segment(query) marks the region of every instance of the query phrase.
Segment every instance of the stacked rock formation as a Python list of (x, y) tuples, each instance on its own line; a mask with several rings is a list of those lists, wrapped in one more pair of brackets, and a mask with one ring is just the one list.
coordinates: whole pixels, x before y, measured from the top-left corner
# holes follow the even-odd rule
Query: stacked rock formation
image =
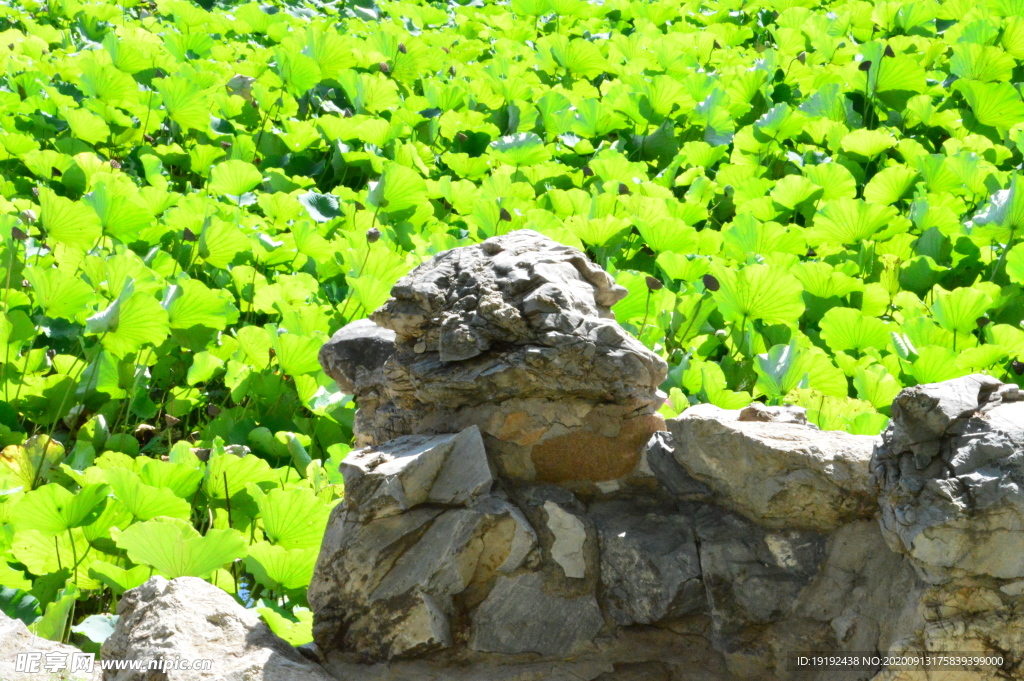
[[(905, 389), (892, 405), (890, 426), (881, 438), (818, 430), (799, 408), (758, 405), (734, 412), (698, 404), (666, 423), (656, 416), (665, 365), (615, 324), (608, 309), (624, 292), (580, 253), (531, 232), (518, 232), (436, 256), (397, 284), (393, 296), (371, 319), (343, 327), (323, 349), (320, 361), (343, 389), (357, 395), (356, 449), (342, 464), (347, 497), (332, 513), (308, 595), (317, 643), (305, 658), (288, 649), (216, 588), (198, 580), (147, 583), (121, 600), (117, 630), (103, 652), (121, 658), (153, 656), (156, 639), (164, 657), (220, 641), (217, 654), (235, 662), (211, 681), (260, 675), (243, 660), (265, 660), (265, 678), (290, 678), (290, 673), (349, 681), (730, 681), (738, 680), (977, 681), (1024, 677), (1024, 405), (1018, 388), (981, 375)], [(876, 655), (965, 653), (990, 660), (943, 668), (866, 664), (838, 669), (801, 667), (796, 657), (813, 652)], [(225, 631), (191, 633), (173, 622), (214, 621)]]
[(343, 327), (323, 348), (319, 357), (326, 372), (356, 397), (359, 407), (355, 429), (357, 445), (378, 445), (402, 435), (452, 433), (474, 425), (480, 429), (492, 463), (504, 478), (570, 484), (614, 480), (632, 471), (650, 434), (665, 427), (657, 412), (665, 397), (657, 389), (666, 376), (667, 364), (617, 325), (609, 308), (627, 293), (579, 251), (529, 231), (519, 231), (472, 246), (446, 251), (418, 267), (394, 286), (391, 299), (370, 318)]

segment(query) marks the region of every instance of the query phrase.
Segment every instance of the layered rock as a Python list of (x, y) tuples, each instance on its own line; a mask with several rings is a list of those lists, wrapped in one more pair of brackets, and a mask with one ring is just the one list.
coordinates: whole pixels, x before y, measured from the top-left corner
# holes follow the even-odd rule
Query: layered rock
[(1024, 399), (1016, 385), (1004, 385), (989, 376), (973, 375), (940, 384), (916, 386), (903, 391), (892, 404), (892, 421), (871, 465), (881, 489), (880, 503), (882, 528), (891, 547), (909, 556), (925, 579), (937, 584), (959, 577), (989, 577), (1006, 580), (1024, 579), (1024, 414)]
[(656, 412), (665, 397), (658, 389), (666, 374), (667, 364), (616, 324), (609, 308), (627, 292), (576, 249), (559, 244), (535, 232), (524, 230), (439, 254), (397, 282), (387, 303), (367, 320), (357, 321), (339, 330), (319, 355), (325, 370), (356, 397), (359, 408), (355, 428), (357, 444), (376, 445), (403, 435), (453, 433), (475, 425), (483, 434), (492, 462), (503, 476), (517, 480), (561, 483), (606, 481), (626, 476), (635, 466), (650, 435), (664, 426)]
[(877, 438), (838, 432), (824, 432), (807, 423), (802, 409), (757, 406), (731, 412), (706, 404), (693, 407), (668, 423), (675, 445), (675, 458), (687, 473), (713, 490), (715, 501), (767, 527), (779, 529), (809, 529), (827, 532), (855, 519), (872, 516), (876, 505), (867, 469)]
[(317, 614), (314, 632), (321, 647), (351, 649), (370, 657), (408, 656), (451, 647), (460, 633), (452, 631), (452, 618), (457, 615), (456, 600), (478, 603), (488, 582), (501, 573), (511, 573), (520, 567), (536, 544), (536, 534), (521, 512), (502, 493), (490, 494), (494, 481), (478, 429), (474, 426), (457, 434), (436, 436), (405, 436), (351, 453), (342, 466), (346, 484), (346, 500), (333, 511), (307, 598)]
[[(625, 293), (580, 253), (530, 232), (518, 232), (438, 255), (401, 280), (372, 321), (345, 326), (320, 355), (326, 370), (357, 399), (356, 437), (363, 446), (342, 465), (348, 499), (333, 512), (308, 597), (315, 613), (314, 634), (337, 678), (502, 680), (599, 679), (833, 679), (835, 669), (799, 670), (792, 666), (796, 652), (1004, 651), (1010, 676), (1021, 662), (1012, 651), (1024, 605), (1024, 580), (1018, 571), (1019, 464), (1024, 452), (1017, 389), (982, 376), (908, 389), (894, 403), (892, 425), (881, 438), (820, 431), (798, 408), (755, 404), (735, 412), (699, 404), (665, 425), (656, 414), (665, 365), (614, 323), (609, 308)], [(904, 670), (867, 667), (846, 672), (847, 679), (898, 679)]]

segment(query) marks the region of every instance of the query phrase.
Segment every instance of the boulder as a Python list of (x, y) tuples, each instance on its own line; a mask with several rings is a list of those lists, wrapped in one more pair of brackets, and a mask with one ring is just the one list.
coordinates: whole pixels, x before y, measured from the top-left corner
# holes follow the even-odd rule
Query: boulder
[[(31, 681), (43, 678), (48, 678), (72, 681), (99, 681), (103, 678), (99, 665), (94, 663), (94, 656), (84, 653), (75, 647), (48, 640), (31, 633), (25, 624), (0, 612), (0, 679), (7, 681)], [(19, 667), (19, 653), (29, 655), (22, 658), (24, 666)], [(53, 665), (54, 672), (48, 675), (47, 664)]]
[(597, 528), (600, 544), (601, 601), (603, 608), (618, 625), (653, 624), (666, 619), (677, 618), (696, 610), (704, 609), (706, 601), (698, 554), (691, 519), (672, 504), (642, 497), (604, 501), (591, 505), (588, 515)]
[(404, 436), (375, 447), (369, 447), (350, 453), (341, 464), (345, 485), (345, 502), (351, 510), (369, 518), (393, 515), (425, 503), (452, 505), (466, 505), (489, 492), (494, 481), (479, 430), (472, 426), (459, 433), (433, 436), (421, 435)]
[(825, 432), (801, 422), (800, 412), (777, 409), (728, 411), (709, 405), (697, 405), (668, 422), (676, 460), (688, 474), (711, 489), (717, 503), (770, 528), (827, 532), (858, 518), (870, 517), (876, 507), (868, 466), (877, 438), (840, 432)]
[(890, 547), (909, 556), (924, 578), (935, 585), (957, 577), (982, 576), (1008, 580), (1024, 578), (1024, 401), (1016, 385), (1003, 385), (990, 377), (978, 375), (937, 384), (914, 386), (900, 393), (892, 406), (892, 421), (872, 461), (872, 469), (881, 491), (879, 499), (882, 527)]
[(198, 578), (183, 577), (168, 581), (161, 577), (154, 577), (141, 586), (126, 592), (118, 604), (119, 618), (114, 631), (101, 648), (103, 659), (136, 660), (208, 660), (212, 662), (208, 671), (169, 668), (159, 672), (143, 669), (107, 670), (104, 681), (148, 681), (154, 679), (169, 681), (248, 681), (252, 679), (272, 679), (279, 681), (332, 681), (330, 677), (319, 664), (308, 659), (295, 648), (275, 635), (253, 610), (246, 610), (224, 591)]
[(404, 435), (445, 433), (477, 425), (499, 472), (512, 479), (550, 482), (614, 480), (627, 474), (636, 466), (642, 446), (664, 423), (657, 411), (666, 396), (657, 389), (666, 376), (667, 364), (615, 323), (610, 307), (627, 293), (577, 249), (557, 243), (533, 231), (522, 230), (442, 253), (421, 264), (394, 286), (391, 298), (366, 321), (353, 323), (339, 331), (321, 353), (321, 363), (343, 388), (352, 390), (359, 406), (354, 433), (359, 444), (377, 445)]
[(519, 569), (536, 544), (536, 535), (519, 510), (502, 497), (487, 496), (464, 508), (421, 506), (400, 514), (371, 520), (340, 505), (333, 511), (307, 597), (314, 611), (314, 637), (323, 650), (352, 650), (368, 658), (385, 659), (422, 654), (450, 647), (458, 634), (452, 627), (463, 620), (463, 611), (481, 601), (493, 577)]
[[(894, 402), (890, 427), (882, 438), (820, 431), (799, 407), (752, 404), (738, 411), (697, 404), (666, 425), (658, 414), (665, 364), (614, 323), (610, 308), (625, 292), (579, 252), (525, 230), (436, 255), (397, 283), (390, 298), (371, 318), (340, 330), (320, 355), (325, 368), (357, 400), (356, 449), (342, 464), (347, 499), (332, 512), (308, 595), (314, 614), (314, 638), (335, 678), (371, 681), (528, 681), (701, 680), (832, 681), (836, 670), (793, 670), (795, 652), (987, 651), (1005, 654), (1007, 665), (997, 673), (1019, 677), (1024, 611), (1024, 463), (1024, 404), (1017, 389), (981, 375), (907, 389)], [(867, 681), (878, 669), (850, 670), (849, 681)]]

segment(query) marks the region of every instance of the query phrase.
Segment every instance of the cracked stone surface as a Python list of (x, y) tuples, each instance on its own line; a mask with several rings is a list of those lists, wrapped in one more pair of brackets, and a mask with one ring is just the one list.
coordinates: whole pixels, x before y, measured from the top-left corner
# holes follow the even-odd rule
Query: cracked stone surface
[[(355, 396), (357, 450), (342, 465), (348, 497), (332, 514), (308, 596), (314, 612), (314, 637), (336, 679), (368, 681), (681, 681), (685, 680), (834, 681), (834, 670), (792, 671), (787, 656), (794, 651), (986, 651), (1006, 657), (1005, 669), (950, 675), (948, 681), (1024, 677), (1024, 500), (1024, 402), (1017, 387), (980, 375), (905, 389), (892, 404), (892, 421), (881, 438), (820, 431), (799, 407), (753, 404), (735, 412), (697, 404), (666, 424), (657, 413), (666, 365), (615, 323), (610, 308), (625, 293), (582, 253), (523, 230), (434, 256), (397, 283), (388, 302), (366, 320), (342, 328), (320, 354), (325, 370)], [(904, 671), (871, 669), (848, 673), (849, 681), (904, 681)]]
[(848, 522), (871, 515), (876, 507), (868, 466), (877, 438), (835, 431), (827, 432), (801, 422), (803, 413), (740, 410), (729, 412), (710, 405), (698, 405), (668, 422), (676, 460), (688, 474), (711, 489), (716, 502), (768, 527), (831, 531)]
[(479, 430), (472, 426), (457, 434), (430, 436), (422, 435), (404, 436), (380, 445), (351, 452), (340, 465), (345, 481), (345, 503), (354, 511), (371, 518), (397, 514), (422, 504), (465, 505), (489, 492), (494, 480)]
[(579, 250), (561, 245), (533, 231), (522, 230), (436, 255), (397, 282), (388, 301), (370, 317), (339, 330), (319, 355), (322, 365), (346, 389), (351, 389), (359, 406), (355, 427), (357, 444), (374, 446), (403, 435), (448, 433), (476, 425), (483, 434), (491, 459), (504, 476), (522, 480), (599, 482), (623, 477), (635, 467), (644, 443), (665, 424), (657, 412), (665, 397), (658, 388), (666, 376), (667, 364), (615, 323), (610, 307), (627, 293)]
[(871, 464), (880, 488), (881, 524), (891, 547), (910, 556), (923, 577), (934, 584), (956, 577), (985, 576), (1001, 579), (1024, 578), (1024, 411), (1022, 395), (1016, 385), (1004, 385), (988, 376), (975, 375), (939, 384), (912, 387), (898, 395), (892, 407), (893, 420)]

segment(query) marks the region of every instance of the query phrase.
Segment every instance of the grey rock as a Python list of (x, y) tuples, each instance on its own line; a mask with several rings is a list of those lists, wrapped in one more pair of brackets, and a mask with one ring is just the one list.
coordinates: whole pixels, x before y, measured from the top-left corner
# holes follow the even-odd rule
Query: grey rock
[(817, 533), (791, 530), (774, 532), (763, 529), (740, 517), (710, 505), (702, 505), (695, 511), (695, 533), (698, 539), (701, 571), (716, 632), (725, 640), (740, 633), (751, 624), (763, 624), (780, 621), (790, 616), (803, 589), (810, 585), (825, 555), (825, 537)]
[(392, 515), (425, 503), (448, 505), (465, 505), (489, 492), (494, 480), (479, 429), (473, 425), (459, 433), (433, 436), (419, 435), (404, 436), (378, 446), (364, 448), (351, 453), (340, 465), (345, 482), (346, 502), (352, 510), (367, 518)]
[(499, 578), (493, 589), (473, 614), (469, 647), (475, 651), (510, 654), (531, 653), (559, 657), (571, 655), (589, 644), (604, 626), (604, 619), (594, 594), (566, 597), (547, 591), (543, 575), (534, 572)]
[[(102, 674), (97, 663), (91, 671), (78, 671), (70, 673), (73, 661), (72, 656), (84, 656), (82, 652), (75, 647), (48, 640), (32, 634), (22, 621), (10, 618), (0, 611), (0, 679), (7, 681), (31, 681), (50, 677), (43, 666), (48, 660), (47, 655), (52, 655), (49, 659), (67, 665), (59, 676), (55, 674), (51, 678), (66, 679), (70, 681), (100, 681)], [(41, 657), (37, 662), (40, 668), (34, 673), (17, 670), (17, 657), (19, 653), (40, 653)]]
[(361, 319), (350, 323), (338, 330), (320, 350), (319, 361), (325, 372), (337, 382), (339, 388), (347, 393), (360, 396), (371, 390), (379, 388), (383, 383), (383, 368), (386, 361), (395, 351), (395, 331), (378, 326), (369, 319)]
[(112, 634), (102, 646), (102, 658), (133, 660), (212, 660), (211, 670), (207, 671), (168, 669), (161, 673), (147, 670), (107, 670), (104, 681), (148, 681), (158, 678), (167, 681), (249, 681), (253, 679), (274, 679), (278, 681), (332, 681), (324, 669), (274, 634), (254, 611), (245, 609), (224, 591), (198, 578), (184, 577), (168, 581), (160, 577), (154, 577), (140, 587), (127, 591), (118, 604), (119, 619)]
[(676, 618), (707, 606), (697, 550), (692, 527), (692, 519), (671, 505), (641, 498), (628, 498), (592, 504), (588, 514), (599, 532), (602, 591), (600, 599), (603, 608), (619, 626), (655, 623), (668, 618)]
[(520, 511), (503, 498), (488, 496), (465, 508), (416, 507), (401, 514), (367, 521), (340, 507), (333, 512), (307, 597), (314, 612), (314, 637), (323, 651), (348, 650), (376, 660), (418, 655), (450, 647), (453, 641), (452, 620), (457, 619), (456, 595), (464, 608), (473, 606), (484, 598), (494, 576), (518, 569), (536, 545), (536, 535)]
[(970, 376), (939, 384), (916, 386), (903, 391), (893, 403), (893, 418), (872, 461), (872, 470), (881, 490), (879, 500), (882, 529), (890, 547), (909, 556), (923, 578), (936, 585), (958, 577), (982, 576), (1016, 580), (1024, 576), (1024, 403), (1016, 386), (1007, 387), (986, 376)]
[(725, 668), (721, 655), (712, 648), (705, 635), (705, 623), (696, 621), (678, 624), (674, 629), (659, 627), (635, 627), (619, 630), (615, 636), (600, 635), (578, 653), (557, 659), (539, 658), (536, 653), (508, 654), (480, 653), (466, 649), (458, 657), (405, 659), (373, 664), (361, 664), (350, 658), (333, 656), (327, 665), (340, 681), (644, 681), (663, 678), (667, 681), (738, 681), (742, 678), (764, 681), (771, 677), (762, 673), (741, 677), (730, 674)]
[(713, 498), (713, 492), (710, 487), (692, 477), (675, 458), (675, 448), (672, 434), (666, 431), (654, 433), (646, 446), (645, 455), (646, 461), (652, 475), (665, 489), (681, 499), (688, 500), (709, 500)]
[[(666, 376), (667, 364), (615, 323), (610, 307), (627, 293), (612, 277), (576, 250), (527, 229), (435, 255), (394, 285), (391, 298), (366, 321), (343, 328), (320, 353), (326, 371), (355, 393), (359, 407), (353, 432), (359, 445), (376, 445), (407, 434), (435, 434), (478, 425), (495, 463), (506, 477), (557, 482), (568, 480), (605, 481), (622, 477), (635, 467), (641, 449), (652, 433), (663, 428), (663, 420), (656, 412), (666, 397), (657, 389)], [(394, 350), (382, 336), (382, 328), (394, 333)]]
[(827, 532), (857, 518), (868, 517), (875, 511), (875, 501), (868, 466), (877, 438), (840, 432), (824, 432), (815, 427), (787, 421), (744, 420), (739, 413), (719, 409), (694, 407), (666, 423), (672, 435), (675, 458), (690, 475), (714, 490), (716, 502), (767, 527), (779, 529), (810, 529)]
[(889, 449), (901, 452), (909, 450), (930, 460), (937, 452), (938, 443), (955, 423), (967, 419), (988, 402), (988, 398), (1003, 384), (996, 379), (982, 374), (975, 374), (944, 382), (914, 386), (901, 391), (894, 401), (891, 409), (892, 420), (886, 436)]
[(908, 558), (888, 550), (877, 520), (854, 521), (834, 532), (827, 540), (825, 558), (812, 584), (800, 594), (793, 611), (799, 616), (828, 623), (834, 634), (837, 648), (846, 651), (886, 653), (894, 642), (923, 625), (918, 607), (923, 591)]
[(320, 350), (318, 359), (325, 372), (335, 380), (341, 390), (354, 395), (358, 407), (353, 428), (357, 446), (367, 446), (383, 440), (376, 440), (369, 434), (376, 431), (378, 423), (391, 422), (390, 430), (397, 432), (410, 432), (402, 423), (402, 414), (396, 407), (387, 391), (383, 365), (395, 351), (395, 334), (392, 330), (379, 327), (367, 318), (352, 322), (338, 330)]

